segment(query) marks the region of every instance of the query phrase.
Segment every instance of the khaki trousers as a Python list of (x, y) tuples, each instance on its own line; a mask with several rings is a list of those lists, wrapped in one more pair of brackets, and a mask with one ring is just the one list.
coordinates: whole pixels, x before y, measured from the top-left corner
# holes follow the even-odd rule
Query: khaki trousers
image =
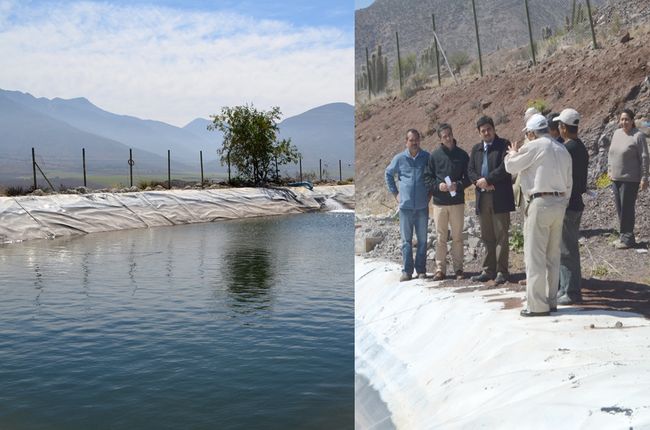
[(485, 255), (482, 263), (483, 271), (493, 276), (498, 272), (508, 274), (509, 242), (510, 212), (494, 213), (493, 197), (493, 193), (486, 192), (480, 194), (480, 207), (479, 222), (481, 229), (481, 238), (485, 246)]
[(464, 249), (462, 232), (464, 224), (464, 204), (459, 204), (455, 205), (433, 205), (433, 216), (436, 228), (437, 242), (435, 255), (436, 265), (436, 270), (446, 274), (447, 254), (448, 226), (451, 230), (452, 242), (451, 252), (454, 272), (463, 271), (463, 253)]
[(547, 312), (557, 304), (557, 294), (560, 272), (560, 264), (563, 221), (566, 208), (566, 202), (563, 197), (543, 196), (532, 200), (528, 206), (527, 215), (524, 230), (524, 255), (526, 268), (527, 288), (527, 304), (529, 312)]

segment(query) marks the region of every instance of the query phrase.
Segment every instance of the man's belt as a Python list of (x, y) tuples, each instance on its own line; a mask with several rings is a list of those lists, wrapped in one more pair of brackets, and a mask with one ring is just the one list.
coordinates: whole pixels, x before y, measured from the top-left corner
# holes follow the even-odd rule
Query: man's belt
[(564, 192), (538, 192), (540, 193), (535, 193), (530, 196), (530, 200), (532, 200), (539, 197), (546, 196), (564, 196)]

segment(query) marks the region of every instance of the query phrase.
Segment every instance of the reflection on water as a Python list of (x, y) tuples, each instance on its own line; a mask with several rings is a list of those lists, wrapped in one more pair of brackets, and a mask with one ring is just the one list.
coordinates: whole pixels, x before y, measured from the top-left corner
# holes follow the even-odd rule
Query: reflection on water
[(235, 246), (234, 250), (226, 248), (223, 268), (229, 294), (235, 301), (248, 304), (244, 306), (233, 305), (235, 309), (249, 311), (269, 308), (270, 300), (269, 291), (273, 282), (273, 274), (270, 257), (270, 252), (261, 248)]

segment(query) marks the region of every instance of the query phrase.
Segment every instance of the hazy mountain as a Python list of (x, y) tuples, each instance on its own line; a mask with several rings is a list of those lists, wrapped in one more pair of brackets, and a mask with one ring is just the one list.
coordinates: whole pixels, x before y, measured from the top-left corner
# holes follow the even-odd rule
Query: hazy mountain
[[(31, 174), (31, 146), (35, 147), (44, 167), (55, 171), (81, 172), (81, 147), (86, 149), (88, 169), (96, 173), (113, 174), (128, 170), (128, 149), (133, 148), (135, 162), (134, 173), (166, 173), (167, 161), (167, 149), (171, 150), (172, 171), (199, 173), (199, 150), (203, 151), (204, 168), (206, 174), (226, 172), (227, 168), (218, 162), (217, 150), (222, 143), (222, 133), (218, 131), (207, 131), (208, 119), (197, 118), (181, 128), (157, 121), (139, 119), (131, 116), (119, 115), (100, 109), (85, 98), (63, 99), (36, 98), (26, 92), (0, 90), (0, 149), (6, 157), (0, 160), (0, 176), (4, 178)], [(318, 169), (318, 159), (322, 158), (330, 172), (338, 171), (338, 158), (343, 160), (346, 176), (352, 176), (354, 147), (353, 134), (353, 107), (343, 103), (335, 103), (316, 108), (297, 116), (286, 119), (279, 124), (283, 137), (290, 137), (303, 154), (305, 171)]]
[[(311, 109), (301, 114), (284, 119), (278, 124), (281, 139), (289, 138), (302, 154), (304, 171), (313, 171), (318, 169), (320, 159), (324, 163), (332, 176), (338, 176), (338, 160), (342, 160), (342, 167), (347, 176), (352, 176), (354, 165), (354, 107), (346, 103), (331, 103)], [(199, 136), (208, 137), (218, 133), (218, 139), (222, 140), (222, 133), (214, 131), (207, 131), (207, 126), (212, 122), (206, 119), (197, 118), (182, 128)]]
[[(130, 116), (113, 114), (99, 108), (84, 98), (76, 98), (67, 100), (59, 98), (50, 99), (44, 98), (36, 98), (28, 94), (15, 91), (6, 91), (0, 90), (0, 94), (25, 107), (54, 119), (64, 122), (75, 128), (92, 134), (123, 143), (126, 147), (136, 148), (166, 157), (167, 149), (171, 151), (173, 160), (192, 163), (198, 163), (200, 149), (204, 151), (204, 159), (210, 153), (214, 154), (216, 149), (220, 143), (220, 138), (217, 142), (209, 136), (197, 135), (180, 128), (159, 121), (145, 120)], [(217, 155), (212, 155), (213, 160)]]
[(319, 158), (328, 165), (328, 169), (334, 176), (338, 176), (338, 160), (342, 160), (343, 170), (349, 170), (354, 167), (354, 107), (345, 103), (331, 103), (310, 110), (298, 115), (286, 119), (279, 123), (280, 138), (291, 138), (292, 143), (297, 146), (303, 156), (303, 167), (309, 169), (318, 167)]
[[(38, 164), (47, 172), (71, 171), (82, 173), (82, 148), (86, 149), (87, 168), (89, 172), (105, 174), (117, 174), (121, 172), (128, 172), (128, 164), (129, 148), (122, 143), (86, 132), (73, 127), (66, 123), (30, 109), (8, 98), (0, 92), (0, 129), (2, 137), (0, 141), (0, 151), (3, 155), (0, 159), (0, 167), (3, 178), (14, 176), (31, 176), (32, 171), (31, 158), (31, 148), (34, 146)], [(166, 167), (166, 158), (135, 148), (133, 155), (138, 172), (146, 173)]]
[[(357, 71), (365, 61), (365, 48), (371, 53), (378, 45), (382, 45), (382, 52), (387, 54), (390, 70), (394, 67), (396, 55), (396, 31), (399, 35), (401, 57), (415, 52), (419, 60), (424, 49), (431, 45), (433, 40), (432, 23), (432, 14), (435, 14), (436, 29), (442, 45), (448, 55), (459, 50), (477, 59), (476, 39), (471, 0), (458, 1), (438, 0), (377, 0), (369, 6), (355, 11), (355, 62)], [(501, 48), (512, 48), (528, 44), (529, 38), (524, 2), (520, 0), (476, 0), (476, 8), (482, 54), (486, 55)], [(546, 0), (542, 1), (528, 1), (533, 35), (536, 41), (541, 38), (541, 29), (545, 26), (549, 26), (555, 35), (556, 29), (564, 27), (565, 16), (571, 16), (571, 2), (566, 0)], [(592, 9), (605, 3), (605, 0), (591, 0)], [(575, 2), (584, 8), (584, 2)]]

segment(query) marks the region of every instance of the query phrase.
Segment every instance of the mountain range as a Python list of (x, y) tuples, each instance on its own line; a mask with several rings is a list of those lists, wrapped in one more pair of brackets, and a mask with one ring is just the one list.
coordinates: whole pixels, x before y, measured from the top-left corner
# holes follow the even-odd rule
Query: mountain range
[[(0, 158), (0, 181), (5, 184), (19, 178), (31, 177), (31, 147), (35, 148), (37, 162), (44, 171), (59, 176), (74, 173), (78, 177), (82, 170), (82, 148), (85, 148), (88, 175), (128, 175), (129, 148), (133, 149), (134, 175), (166, 175), (168, 149), (171, 154), (171, 170), (186, 175), (194, 173), (197, 178), (200, 174), (199, 151), (203, 151), (204, 171), (208, 177), (224, 173), (227, 168), (218, 162), (216, 150), (221, 146), (223, 135), (218, 131), (208, 131), (206, 126), (212, 122), (199, 117), (183, 127), (177, 127), (163, 122), (112, 113), (98, 107), (85, 98), (61, 99), (37, 98), (28, 93), (0, 89), (0, 150), (4, 156)], [(354, 123), (353, 106), (343, 103), (332, 103), (315, 108), (294, 117), (287, 118), (278, 124), (282, 138), (290, 137), (303, 156), (303, 170), (318, 168), (318, 159), (341, 160), (347, 165), (354, 165), (354, 144), (353, 137)]]

